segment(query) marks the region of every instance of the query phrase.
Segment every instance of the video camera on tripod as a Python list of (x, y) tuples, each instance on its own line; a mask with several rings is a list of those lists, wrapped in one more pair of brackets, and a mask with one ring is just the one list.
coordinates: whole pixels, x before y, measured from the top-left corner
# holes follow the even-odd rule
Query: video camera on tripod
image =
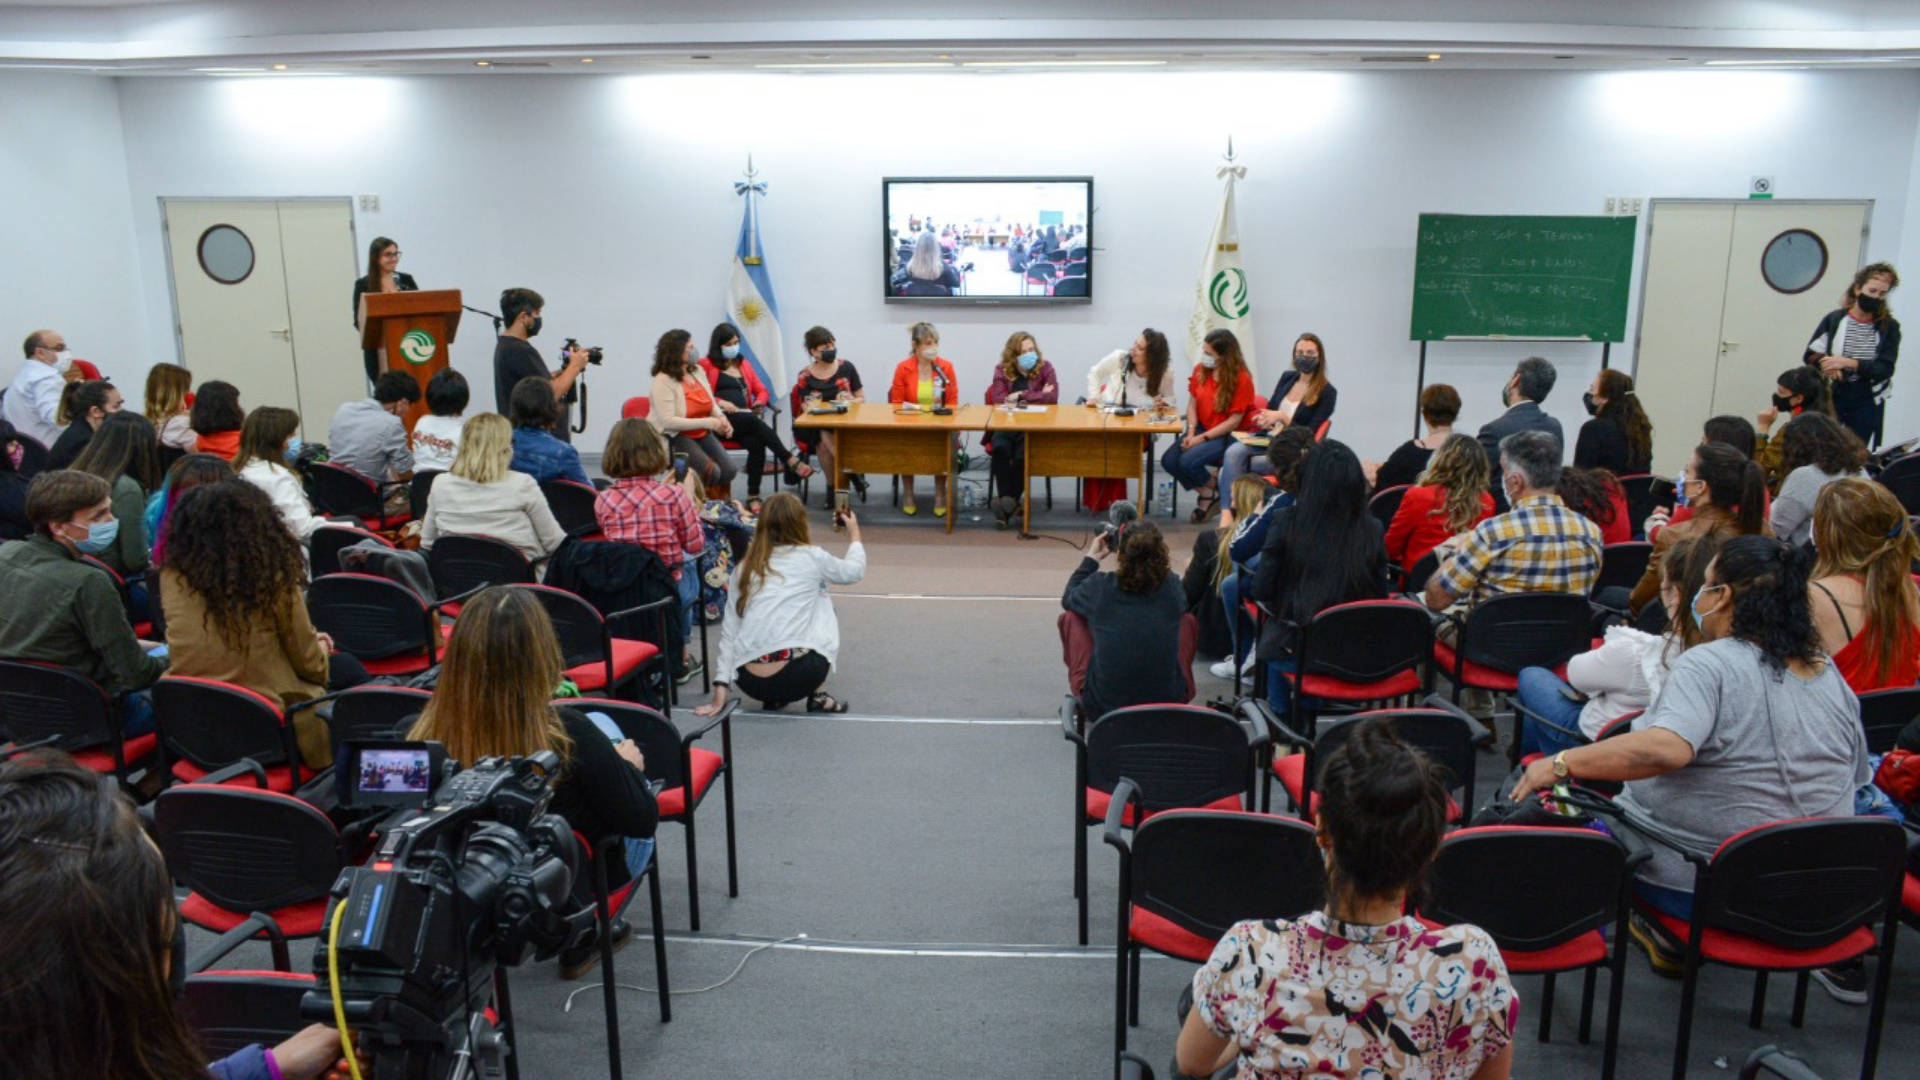
[(313, 961), (319, 986), (302, 1001), (302, 1015), (351, 1029), (374, 1064), (372, 1080), (438, 1080), (443, 1077), (485, 1077), (518, 1074), (510, 1053), (510, 1008), (502, 973), (498, 1006), (499, 1028), (486, 1016), (500, 968), (518, 965), (531, 951), (538, 960), (550, 957), (589, 932), (593, 910), (564, 915), (580, 856), (567, 822), (547, 812), (559, 759), (549, 751), (526, 758), (488, 758), (461, 772), (437, 742), (353, 742), (337, 775), (342, 807), (396, 809), (381, 827), (379, 849), (365, 865), (344, 870), (334, 886), (323, 939)]

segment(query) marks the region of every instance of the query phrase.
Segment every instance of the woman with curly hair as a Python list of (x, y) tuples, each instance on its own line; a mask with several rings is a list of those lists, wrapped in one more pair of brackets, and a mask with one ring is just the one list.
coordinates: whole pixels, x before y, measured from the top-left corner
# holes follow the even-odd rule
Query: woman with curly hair
[(1464, 434), (1449, 434), (1435, 450), (1427, 468), (1404, 494), (1384, 537), (1387, 558), (1407, 570), (1440, 545), (1470, 530), (1493, 515), (1495, 503), (1488, 491), (1490, 475), (1489, 463), (1477, 440)]
[[(242, 686), (289, 704), (367, 681), (367, 673), (352, 656), (332, 654), (332, 640), (312, 626), (302, 594), (307, 572), (302, 552), (265, 492), (248, 482), (224, 481), (197, 487), (174, 500), (167, 520), (166, 562), (160, 576), (168, 614), (167, 638), (171, 674), (209, 678)], [(320, 768), (333, 763), (327, 724), (311, 709), (296, 714), (295, 727), (302, 758), (309, 767)]]
[(1625, 493), (1613, 472), (1603, 468), (1584, 468), (1568, 466), (1563, 468), (1556, 490), (1568, 507), (1588, 519), (1600, 530), (1603, 544), (1623, 543), (1632, 541), (1632, 525)]
[[(1111, 711), (1133, 705), (1189, 701), (1194, 693), (1185, 619), (1185, 598), (1178, 576), (1171, 572), (1169, 552), (1162, 533), (1152, 522), (1136, 518), (1114, 532), (1096, 531), (1066, 587), (1062, 602), (1065, 614), (1058, 620), (1071, 684), (1089, 721)], [(1116, 569), (1104, 573), (1101, 565), (1117, 557)]]
[(1784, 433), (1781, 466), (1782, 481), (1771, 508), (1770, 521), (1774, 535), (1797, 547), (1809, 542), (1815, 500), (1826, 485), (1844, 478), (1863, 478), (1866, 449), (1859, 437), (1838, 421), (1817, 413), (1799, 417)]

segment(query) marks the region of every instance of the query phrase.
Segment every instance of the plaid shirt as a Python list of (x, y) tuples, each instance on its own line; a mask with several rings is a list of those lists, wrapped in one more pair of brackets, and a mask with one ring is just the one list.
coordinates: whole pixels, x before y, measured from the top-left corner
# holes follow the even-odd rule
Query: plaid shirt
[(1433, 580), (1453, 598), (1477, 600), (1501, 594), (1528, 592), (1563, 592), (1585, 594), (1590, 590), (1599, 572), (1603, 543), (1599, 529), (1585, 517), (1567, 507), (1557, 494), (1539, 494), (1520, 499), (1509, 512), (1486, 520), (1473, 529), (1450, 557), (1445, 559)]
[(680, 577), (685, 556), (699, 553), (705, 545), (696, 505), (683, 488), (647, 477), (618, 479), (597, 496), (595, 506), (597, 520), (608, 540), (639, 545), (653, 551), (672, 572), (677, 581)]

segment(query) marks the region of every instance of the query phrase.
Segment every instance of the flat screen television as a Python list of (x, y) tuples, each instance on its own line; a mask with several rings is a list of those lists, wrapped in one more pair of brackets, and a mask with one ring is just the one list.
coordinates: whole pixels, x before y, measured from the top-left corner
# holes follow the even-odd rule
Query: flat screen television
[(1093, 255), (1090, 232), (1093, 197), (1093, 178), (1085, 177), (889, 177), (882, 180), (884, 294), (887, 303), (966, 304), (1070, 304), (1091, 302)]

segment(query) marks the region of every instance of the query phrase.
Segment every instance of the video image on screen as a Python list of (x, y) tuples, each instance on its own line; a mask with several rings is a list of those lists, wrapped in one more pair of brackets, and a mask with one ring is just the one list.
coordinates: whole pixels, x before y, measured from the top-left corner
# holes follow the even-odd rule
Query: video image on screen
[(359, 791), (369, 793), (401, 793), (425, 795), (430, 793), (431, 776), (428, 751), (424, 749), (368, 750), (361, 751), (360, 760)]
[(1091, 246), (1090, 242), (1091, 178), (975, 179), (888, 179), (883, 186), (886, 222), (886, 294), (889, 300), (1085, 302), (1090, 298)]

